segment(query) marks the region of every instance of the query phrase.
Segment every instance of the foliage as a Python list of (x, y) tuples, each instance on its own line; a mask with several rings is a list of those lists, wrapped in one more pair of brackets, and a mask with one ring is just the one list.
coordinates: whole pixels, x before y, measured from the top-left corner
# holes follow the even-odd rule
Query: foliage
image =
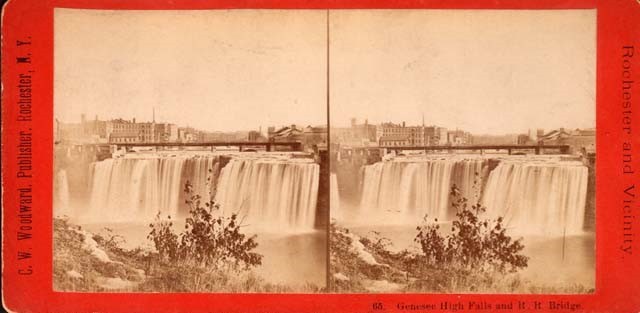
[[(330, 225), (330, 262), (331, 270), (330, 283), (332, 292), (365, 292), (366, 290), (363, 284), (363, 280), (367, 278), (370, 267), (359, 258), (357, 252), (352, 248), (353, 244), (353, 237), (350, 233), (349, 230), (338, 226), (333, 219)], [(345, 279), (339, 279), (340, 275), (344, 275)]]
[(451, 189), (451, 195), (453, 199), (452, 206), (456, 211), (456, 218), (451, 225), (451, 233), (445, 236), (440, 233), (440, 227), (437, 223), (437, 218), (431, 224), (425, 216), (422, 226), (417, 227), (418, 233), (415, 240), (420, 246), (424, 255), (425, 262), (434, 267), (449, 267), (454, 266), (458, 268), (486, 271), (496, 270), (500, 273), (515, 272), (519, 269), (527, 267), (529, 257), (519, 254), (524, 248), (521, 239), (515, 240), (505, 232), (502, 216), (494, 220), (481, 219), (480, 215), (487, 209), (478, 202), (469, 207), (467, 199), (462, 196), (458, 188), (454, 185)]
[[(55, 291), (67, 291), (100, 292), (109, 291), (150, 292), (288, 292), (294, 291), (293, 286), (269, 283), (251, 271), (241, 272), (228, 272), (204, 267), (184, 262), (176, 263), (161, 259), (158, 252), (150, 252), (140, 247), (128, 249), (122, 247), (123, 240), (111, 230), (105, 229), (106, 233), (92, 235), (99, 248), (107, 253), (113, 262), (102, 262), (83, 247), (83, 238), (80, 227), (70, 224), (66, 219), (54, 218), (53, 287)], [(311, 283), (295, 287), (295, 291), (311, 293), (320, 292), (321, 288)], [(104, 279), (121, 279), (127, 285), (119, 288), (107, 287)], [(78, 273), (82, 277), (74, 277), (69, 275), (70, 270)]]
[(261, 264), (262, 256), (252, 251), (258, 246), (255, 235), (249, 237), (241, 232), (242, 221), (236, 213), (226, 217), (218, 205), (212, 199), (203, 203), (200, 195), (194, 195), (192, 185), (187, 181), (184, 192), (189, 196), (185, 202), (189, 205), (189, 215), (186, 219), (185, 230), (179, 235), (175, 234), (170, 216), (165, 220), (161, 220), (159, 212), (155, 222), (149, 225), (151, 229), (148, 237), (154, 244), (162, 261), (180, 262), (202, 267), (236, 271), (242, 271)]

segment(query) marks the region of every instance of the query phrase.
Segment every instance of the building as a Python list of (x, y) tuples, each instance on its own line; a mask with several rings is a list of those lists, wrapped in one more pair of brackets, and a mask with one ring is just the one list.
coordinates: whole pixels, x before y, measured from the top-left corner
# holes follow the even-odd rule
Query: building
[(536, 144), (535, 140), (533, 140), (529, 134), (521, 134), (517, 136), (517, 144), (520, 145), (532, 145)]
[(168, 123), (156, 123), (154, 130), (154, 136), (157, 142), (178, 142), (178, 129), (177, 125)]
[(275, 127), (269, 127), (268, 137), (269, 141), (276, 142), (302, 142), (304, 129), (300, 128), (294, 124), (282, 127), (276, 130)]
[(115, 119), (106, 122), (106, 130), (109, 139), (108, 143), (119, 143), (126, 139), (126, 142), (141, 143), (152, 143), (157, 142), (155, 127), (155, 122), (146, 122), (138, 123), (135, 118), (131, 120)]
[(266, 142), (267, 140), (267, 138), (259, 131), (249, 131), (247, 135), (247, 141), (254, 142)]
[(596, 132), (595, 128), (567, 130), (562, 128), (548, 132), (538, 138), (538, 143), (542, 145), (569, 145), (572, 152), (577, 152), (585, 150), (590, 151), (595, 150), (595, 144)]
[(411, 143), (411, 139), (410, 135), (404, 134), (398, 134), (396, 135), (386, 135), (381, 137), (379, 143), (380, 148), (388, 147), (409, 146), (413, 145)]
[(377, 144), (377, 126), (369, 123), (366, 119), (363, 124), (358, 124), (356, 119), (352, 117), (350, 127), (334, 128), (331, 129), (331, 138), (332, 142), (354, 146), (369, 146)]
[(383, 123), (378, 126), (376, 137), (381, 147), (386, 146), (399, 145), (403, 142), (405, 146), (431, 146), (444, 144), (441, 138), (444, 129), (445, 134), (447, 129), (440, 128), (435, 126), (406, 126), (406, 122), (402, 122), (402, 124), (388, 123)]
[(82, 114), (80, 123), (67, 123), (61, 122), (56, 119), (55, 124), (56, 130), (55, 128), (54, 137), (56, 142), (61, 141), (80, 143), (105, 143), (108, 141), (107, 122), (99, 120), (97, 115), (94, 120), (87, 120), (84, 114)]
[(310, 125), (304, 128), (302, 138), (302, 142), (304, 150), (316, 150), (318, 147), (327, 145), (327, 125), (314, 126), (310, 126)]
[(449, 131), (447, 134), (447, 138), (448, 144), (455, 146), (460, 145), (466, 145), (473, 144), (474, 142), (472, 137), (471, 134), (462, 130), (456, 130), (454, 131)]
[(138, 143), (142, 142), (136, 132), (118, 132), (110, 135), (109, 139), (109, 143)]
[(194, 128), (190, 127), (178, 127), (178, 141), (184, 143), (191, 143), (204, 142), (205, 140), (205, 134), (202, 132)]

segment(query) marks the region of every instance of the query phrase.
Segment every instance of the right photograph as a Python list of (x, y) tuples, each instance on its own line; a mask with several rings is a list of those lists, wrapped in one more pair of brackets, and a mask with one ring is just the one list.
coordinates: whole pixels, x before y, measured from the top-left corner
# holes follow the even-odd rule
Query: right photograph
[(330, 192), (330, 246), (329, 290), (341, 293), (503, 293), (583, 294), (595, 292), (595, 221), (596, 120), (595, 99), (596, 67), (596, 10), (341, 10), (329, 12)]

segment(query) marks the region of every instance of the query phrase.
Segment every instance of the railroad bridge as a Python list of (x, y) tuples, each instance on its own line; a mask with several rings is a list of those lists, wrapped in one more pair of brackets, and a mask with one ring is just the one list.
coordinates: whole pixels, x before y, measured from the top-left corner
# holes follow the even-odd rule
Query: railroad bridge
[(271, 151), (276, 147), (289, 147), (293, 151), (302, 151), (302, 142), (252, 142), (247, 141), (225, 142), (217, 142), (189, 142), (185, 143), (179, 142), (149, 143), (110, 143), (111, 146), (115, 146), (119, 149), (124, 148), (128, 150), (135, 147), (152, 147), (158, 149), (173, 147), (211, 147), (212, 149), (215, 147), (238, 147), (240, 151), (244, 151), (250, 148), (264, 147), (265, 151)]
[(562, 154), (568, 154), (570, 151), (570, 145), (462, 145), (460, 146), (402, 146), (382, 147), (380, 148), (385, 148), (389, 151), (394, 151), (398, 152), (404, 150), (418, 150), (427, 152), (430, 151), (457, 151), (459, 150), (476, 151), (483, 153), (488, 150), (491, 151), (507, 151), (510, 155), (516, 151), (526, 151), (524, 150), (534, 151), (536, 155), (543, 153), (548, 150), (554, 150), (559, 152)]

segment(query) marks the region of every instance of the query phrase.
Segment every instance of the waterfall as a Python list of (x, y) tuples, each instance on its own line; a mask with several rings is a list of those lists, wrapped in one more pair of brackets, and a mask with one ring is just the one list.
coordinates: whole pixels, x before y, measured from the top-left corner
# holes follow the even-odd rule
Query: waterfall
[(483, 178), (487, 171), (487, 165), (485, 160), (440, 158), (412, 158), (398, 157), (392, 160), (379, 162), (365, 167), (363, 194), (360, 206), (362, 214), (376, 214), (385, 211), (400, 216), (402, 220), (414, 221), (419, 220), (426, 215), (430, 218), (437, 218), (442, 221), (452, 216), (449, 210), (449, 198), (450, 188), (454, 184), (459, 188), (463, 195), (472, 201), (479, 198)]
[(583, 229), (588, 179), (588, 168), (580, 162), (574, 161), (526, 161), (504, 160), (490, 173), (482, 202), (487, 207), (490, 214), (495, 217), (500, 216), (504, 217), (507, 226), (515, 228), (518, 232), (525, 233), (551, 234), (556, 235), (581, 233)]
[(91, 189), (88, 210), (78, 218), (92, 222), (126, 222), (153, 219), (159, 211), (163, 217), (170, 216), (174, 219), (178, 214), (183, 196), (184, 184), (187, 180), (191, 182), (195, 193), (200, 195), (204, 198), (210, 196), (213, 187), (207, 187), (207, 180), (206, 175), (215, 175), (213, 171), (217, 165), (218, 157), (145, 157), (107, 159), (100, 162), (93, 163), (91, 174)]
[[(359, 215), (363, 219), (371, 220), (371, 216), (386, 215), (385, 222), (401, 222), (416, 223), (426, 214), (430, 218), (437, 218), (441, 221), (451, 220), (454, 216), (451, 207), (450, 187), (455, 184), (463, 196), (469, 200), (469, 205), (480, 201), (487, 209), (487, 217), (495, 218), (502, 215), (506, 226), (512, 228), (521, 233), (528, 232), (563, 234), (572, 234), (581, 233), (583, 227), (588, 175), (588, 168), (577, 161), (570, 161), (555, 157), (524, 157), (444, 156), (423, 156), (397, 157), (370, 165), (365, 167), (363, 192)], [(491, 170), (489, 164), (498, 161), (497, 167)]]
[(169, 155), (133, 154), (120, 158), (115, 158), (93, 163), (90, 173), (91, 189), (88, 208), (77, 217), (81, 220), (89, 222), (122, 222), (151, 221), (159, 211), (163, 219), (170, 215), (172, 219), (184, 217), (187, 211), (184, 189), (187, 180), (192, 186), (193, 195), (199, 195), (203, 202), (215, 199), (224, 214), (239, 213), (247, 218), (246, 222), (261, 228), (292, 230), (313, 229), (319, 179), (319, 166), (310, 159), (305, 158), (293, 159), (286, 156), (255, 155), (248, 157), (237, 155), (228, 156), (230, 161), (222, 168), (220, 155), (209, 154), (199, 155)]
[(312, 230), (314, 226), (319, 178), (319, 166), (310, 159), (268, 159), (234, 158), (223, 168), (220, 174), (216, 202), (228, 213), (237, 213), (241, 216), (247, 216), (247, 224), (256, 225), (259, 229), (279, 231), (285, 230), (296, 231)]
[(70, 203), (69, 188), (69, 184), (66, 170), (60, 170), (56, 172), (54, 179), (54, 214), (57, 216), (69, 215), (71, 212)]
[(337, 219), (342, 219), (342, 212), (340, 209), (340, 198), (339, 194), (337, 174), (331, 172), (330, 177), (330, 199), (331, 217)]

